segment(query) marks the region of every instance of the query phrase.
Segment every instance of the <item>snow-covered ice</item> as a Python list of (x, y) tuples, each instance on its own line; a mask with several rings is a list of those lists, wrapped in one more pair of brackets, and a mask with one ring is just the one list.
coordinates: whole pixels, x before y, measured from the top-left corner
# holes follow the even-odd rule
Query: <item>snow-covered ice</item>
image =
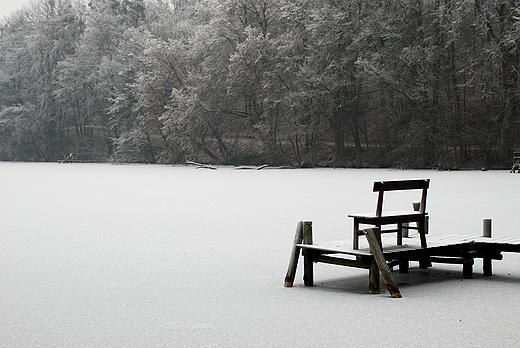
[[(373, 169), (236, 170), (224, 166), (215, 171), (182, 166), (28, 163), (0, 163), (0, 347), (369, 347), (516, 347), (520, 338), (520, 255), (506, 253), (502, 261), (493, 261), (493, 277), (481, 276), (481, 260), (476, 260), (473, 279), (462, 280), (461, 266), (435, 264), (430, 270), (421, 270), (412, 262), (410, 274), (395, 274), (403, 299), (392, 299), (387, 293), (368, 295), (368, 271), (322, 264), (315, 265), (315, 288), (303, 288), (300, 266), (293, 289), (283, 287), (297, 220), (313, 220), (315, 241), (351, 239), (352, 223), (346, 214), (374, 210), (376, 194), (371, 192), (373, 180), (431, 178), (428, 202), (431, 232), (481, 235), (483, 218), (493, 218), (493, 237), (520, 237), (519, 213), (520, 175), (501, 171), (438, 172)], [(407, 195), (391, 200), (390, 195), (384, 201), (390, 207), (417, 198)]]

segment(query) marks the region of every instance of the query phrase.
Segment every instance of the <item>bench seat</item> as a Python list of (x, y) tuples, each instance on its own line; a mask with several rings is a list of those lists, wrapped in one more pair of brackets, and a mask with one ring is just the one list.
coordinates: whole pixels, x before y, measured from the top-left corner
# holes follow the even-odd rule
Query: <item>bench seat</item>
[(373, 213), (364, 213), (350, 214), (347, 216), (353, 218), (368, 219), (379, 219), (394, 218), (400, 216), (405, 217), (409, 217), (413, 218), (414, 216), (418, 216), (423, 215), (418, 211), (397, 210), (395, 211), (384, 212), (384, 216), (377, 216)]

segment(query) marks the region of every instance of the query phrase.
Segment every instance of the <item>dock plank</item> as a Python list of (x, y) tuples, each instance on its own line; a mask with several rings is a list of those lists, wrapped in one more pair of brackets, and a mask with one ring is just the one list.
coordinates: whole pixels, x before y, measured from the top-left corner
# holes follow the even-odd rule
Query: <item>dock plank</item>
[[(479, 236), (448, 234), (430, 234), (428, 237), (428, 248), (422, 248), (421, 245), (419, 235), (403, 238), (404, 245), (395, 245), (395, 236), (381, 235), (384, 256), (389, 261), (399, 258), (405, 258), (409, 257), (412, 259), (422, 256), (419, 255), (444, 256), (451, 254), (460, 253), (459, 245), (461, 248), (470, 243), (485, 245), (492, 245), (495, 252), (520, 252), (520, 239), (514, 238), (490, 238)], [(349, 255), (355, 257), (372, 257), (369, 247), (367, 243), (361, 243), (359, 249), (353, 250), (352, 245), (343, 240), (337, 241), (323, 242), (311, 244), (297, 244), (297, 247), (304, 249), (311, 249), (316, 251), (323, 255), (336, 254)], [(424, 250), (423, 254), (420, 250)]]
[(520, 246), (520, 239), (516, 238), (492, 238), (480, 237), (482, 238), (475, 239), (475, 241), (487, 243), (491, 243), (508, 244), (519, 244)]

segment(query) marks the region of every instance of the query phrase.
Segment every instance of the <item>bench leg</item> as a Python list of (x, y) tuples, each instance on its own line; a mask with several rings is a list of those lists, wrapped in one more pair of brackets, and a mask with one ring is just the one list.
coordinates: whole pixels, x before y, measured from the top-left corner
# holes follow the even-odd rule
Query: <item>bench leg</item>
[(397, 235), (397, 245), (402, 245), (403, 233), (402, 223), (398, 223), (397, 226), (398, 230)]
[(427, 244), (425, 234), (425, 221), (423, 221), (417, 223), (419, 235), (420, 235), (421, 245), (422, 248), (426, 248), (427, 246)]
[(358, 250), (359, 246), (359, 221), (355, 218), (354, 218), (353, 237), (353, 250)]

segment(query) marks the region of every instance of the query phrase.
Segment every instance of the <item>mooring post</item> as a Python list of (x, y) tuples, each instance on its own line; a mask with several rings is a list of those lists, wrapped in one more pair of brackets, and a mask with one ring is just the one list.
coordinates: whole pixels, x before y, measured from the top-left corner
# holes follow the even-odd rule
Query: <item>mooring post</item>
[[(492, 219), (483, 219), (483, 237), (487, 238), (491, 238), (492, 236)], [(483, 260), (483, 274), (484, 276), (488, 276), (492, 275), (492, 259), (489, 257), (484, 257)]]
[(492, 219), (483, 219), (483, 237), (491, 238), (492, 226)]
[[(303, 253), (304, 259), (304, 274), (303, 278), (305, 286), (314, 286), (313, 265), (313, 261), (310, 254), (313, 252), (307, 248)], [(312, 231), (312, 221), (305, 221), (303, 224), (303, 244), (313, 244)]]
[(472, 279), (474, 259), (471, 256), (473, 255), (470, 253), (469, 252), (463, 260), (463, 279)]
[(292, 287), (296, 273), (296, 271), (300, 254), (300, 248), (296, 245), (301, 243), (303, 238), (303, 221), (298, 221), (297, 227), (294, 239), (292, 251), (286, 276), (284, 286), (287, 287)]

